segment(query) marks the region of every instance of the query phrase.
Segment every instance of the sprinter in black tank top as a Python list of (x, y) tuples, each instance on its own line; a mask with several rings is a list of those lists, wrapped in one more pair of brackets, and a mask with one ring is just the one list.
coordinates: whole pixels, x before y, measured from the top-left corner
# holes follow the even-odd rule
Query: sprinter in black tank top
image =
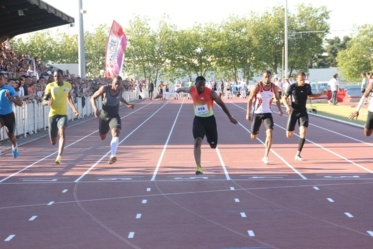
[[(105, 139), (108, 132), (111, 130), (112, 139), (110, 144), (111, 146), (111, 155), (108, 163), (111, 164), (115, 163), (117, 159), (116, 154), (119, 143), (119, 136), (121, 129), (121, 119), (119, 115), (119, 106), (121, 102), (129, 108), (134, 109), (134, 105), (127, 102), (122, 96), (122, 79), (120, 76), (116, 76), (112, 81), (112, 85), (101, 86), (92, 96), (90, 101), (92, 105), (94, 114), (96, 118), (99, 118), (99, 132), (101, 140)], [(101, 96), (102, 98), (102, 108), (101, 113), (98, 109), (96, 103), (96, 99)]]

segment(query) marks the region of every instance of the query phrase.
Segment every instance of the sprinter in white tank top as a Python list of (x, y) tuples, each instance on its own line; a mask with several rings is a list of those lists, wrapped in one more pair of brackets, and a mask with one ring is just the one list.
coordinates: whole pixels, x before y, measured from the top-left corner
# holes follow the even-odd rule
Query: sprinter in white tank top
[(274, 97), (279, 111), (279, 115), (282, 116), (283, 114), (280, 103), (279, 94), (279, 88), (275, 84), (271, 83), (271, 71), (265, 71), (262, 77), (262, 81), (256, 84), (252, 89), (248, 98), (246, 119), (249, 121), (253, 121), (251, 125), (251, 139), (256, 139), (259, 133), (259, 129), (261, 124), (263, 123), (266, 129), (265, 151), (262, 159), (263, 163), (268, 164), (269, 162), (268, 156), (272, 143), (272, 133), (274, 125), (271, 108), (273, 99)]

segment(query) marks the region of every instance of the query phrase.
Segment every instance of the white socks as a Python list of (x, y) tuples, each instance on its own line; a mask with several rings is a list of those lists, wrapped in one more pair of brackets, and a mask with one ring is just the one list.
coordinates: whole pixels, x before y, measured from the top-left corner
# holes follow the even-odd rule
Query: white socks
[(111, 146), (111, 156), (117, 155), (116, 154), (116, 153), (119, 143), (119, 137), (113, 137), (110, 144)]

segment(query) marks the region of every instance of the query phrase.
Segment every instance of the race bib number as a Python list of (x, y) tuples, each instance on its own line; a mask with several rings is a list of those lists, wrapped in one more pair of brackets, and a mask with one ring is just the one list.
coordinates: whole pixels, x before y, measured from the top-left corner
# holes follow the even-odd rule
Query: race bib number
[(199, 105), (195, 107), (196, 113), (197, 115), (201, 115), (206, 114), (208, 113), (208, 109), (207, 105)]

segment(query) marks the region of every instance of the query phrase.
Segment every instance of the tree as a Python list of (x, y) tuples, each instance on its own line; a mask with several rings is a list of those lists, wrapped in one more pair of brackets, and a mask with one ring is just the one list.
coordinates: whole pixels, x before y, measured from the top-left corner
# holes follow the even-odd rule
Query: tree
[[(74, 64), (78, 63), (78, 39), (77, 35), (70, 35), (63, 33), (53, 34), (49, 32), (36, 32), (31, 34), (25, 39), (15, 39), (11, 40), (13, 48), (19, 53), (29, 54), (48, 64)], [(84, 34), (85, 38), (86, 68), (87, 73), (92, 76), (99, 76), (100, 70), (104, 69), (105, 57), (105, 50), (108, 32), (110, 28), (105, 25), (101, 25), (94, 30), (96, 31), (91, 33), (87, 32)]]
[(361, 79), (360, 75), (364, 72), (370, 72), (373, 68), (373, 25), (364, 25), (358, 28), (356, 36), (352, 37), (350, 41), (347, 42), (347, 48), (339, 52), (337, 56), (336, 60), (338, 64), (338, 68), (344, 78), (349, 81), (358, 81)]
[(301, 70), (308, 71), (308, 68), (313, 66), (317, 60), (318, 56), (323, 54), (323, 42), (330, 29), (328, 22), (330, 12), (323, 6), (316, 8), (311, 5), (299, 4), (296, 9), (297, 13), (289, 18), (290, 25), (289, 26), (289, 32), (294, 34), (294, 39), (289, 39), (289, 63), (288, 65), (289, 69), (288, 76), (291, 75), (293, 70)]
[(347, 42), (352, 39), (348, 36), (344, 36), (342, 40), (339, 37), (335, 37), (331, 39), (327, 39), (326, 41), (327, 45), (325, 47), (325, 51), (326, 55), (324, 59), (318, 63), (326, 65), (323, 67), (338, 67), (336, 59), (339, 52), (342, 50), (346, 49), (347, 45)]

